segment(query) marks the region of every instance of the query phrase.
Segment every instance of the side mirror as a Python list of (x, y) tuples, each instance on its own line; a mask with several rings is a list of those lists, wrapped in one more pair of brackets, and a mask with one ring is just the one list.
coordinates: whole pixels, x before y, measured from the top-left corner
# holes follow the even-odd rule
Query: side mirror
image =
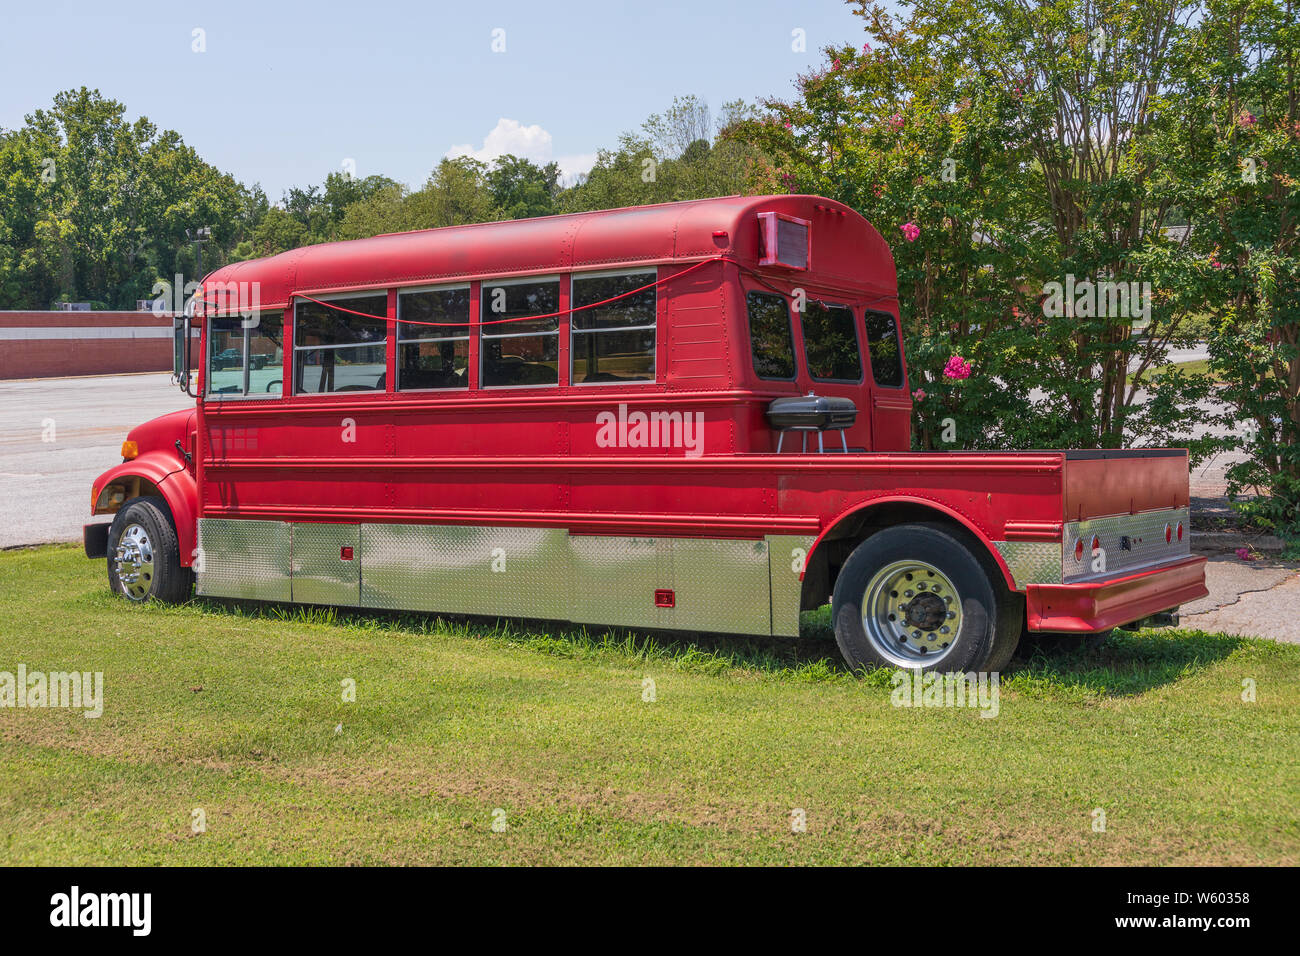
[(172, 374), (173, 384), (179, 384), (186, 373), (187, 359), (187, 350), (189, 335), (189, 317), (185, 315), (174, 315), (173, 320), (173, 365)]
[(187, 307), (183, 314), (173, 315), (173, 366), (172, 381), (188, 396), (197, 398), (191, 388), (190, 356), (191, 352), (191, 307)]

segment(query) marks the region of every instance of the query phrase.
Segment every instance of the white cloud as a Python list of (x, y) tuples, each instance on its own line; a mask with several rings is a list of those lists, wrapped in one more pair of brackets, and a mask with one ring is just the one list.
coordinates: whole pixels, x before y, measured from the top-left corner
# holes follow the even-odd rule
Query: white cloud
[(495, 127), (487, 133), (481, 146), (476, 148), (469, 144), (453, 145), (445, 154), (448, 159), (467, 156), (489, 163), (502, 155), (509, 154), (525, 158), (539, 165), (544, 165), (554, 160), (559, 164), (563, 180), (570, 181), (575, 176), (589, 171), (596, 160), (596, 153), (572, 154), (558, 157), (554, 156), (552, 135), (538, 124), (526, 126), (516, 120), (504, 117), (499, 119)]

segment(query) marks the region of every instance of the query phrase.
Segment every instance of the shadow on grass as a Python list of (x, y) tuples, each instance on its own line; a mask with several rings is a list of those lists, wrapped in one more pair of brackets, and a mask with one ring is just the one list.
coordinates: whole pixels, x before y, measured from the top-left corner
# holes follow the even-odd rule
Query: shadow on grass
[(1136, 695), (1197, 673), (1226, 658), (1246, 643), (1243, 638), (1192, 631), (1162, 630), (1116, 631), (1098, 648), (1085, 648), (1081, 639), (1057, 638), (1064, 643), (1057, 650), (1045, 651), (1040, 646), (1017, 656), (1003, 682), (1005, 688), (1035, 695), (1057, 690), (1070, 694), (1097, 697), (1118, 697)]
[[(882, 668), (856, 675), (843, 661), (834, 640), (827, 607), (803, 615), (798, 639), (580, 626), (544, 621), (406, 613), (202, 599), (196, 599), (186, 607), (208, 613), (421, 636), (447, 636), (503, 642), (558, 656), (572, 658), (611, 657), (706, 674), (746, 671), (785, 682), (860, 683), (873, 687), (891, 687), (892, 669)], [(1192, 631), (1150, 630), (1134, 633), (1116, 631), (1100, 648), (1084, 649), (1080, 643), (1054, 645), (1050, 652), (1037, 648), (1017, 657), (1001, 678), (1002, 688), (1034, 697), (1081, 700), (1131, 696), (1174, 682), (1215, 665), (1245, 643), (1241, 638)]]

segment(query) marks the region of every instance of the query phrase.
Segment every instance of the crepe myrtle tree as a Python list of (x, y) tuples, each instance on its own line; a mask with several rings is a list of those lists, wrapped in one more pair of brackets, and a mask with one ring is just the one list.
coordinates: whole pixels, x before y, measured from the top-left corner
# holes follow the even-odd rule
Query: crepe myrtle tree
[[(848, 203), (880, 227), (894, 248), (917, 411), (914, 432), (921, 447), (946, 447), (956, 425), (956, 444), (967, 447), (1093, 447), (1180, 442), (1202, 453), (1209, 440), (1189, 440), (1194, 404), (1209, 392), (1206, 376), (1169, 373), (1167, 348), (1191, 337), (1186, 321), (1202, 304), (1195, 256), (1167, 231), (1178, 211), (1170, 184), (1180, 163), (1172, 131), (1186, 116), (1172, 107), (1170, 60), (1187, 31), (1193, 4), (1163, 0), (1119, 4), (902, 1), (902, 18), (873, 3), (851, 3), (866, 24), (866, 43), (826, 49), (823, 67), (800, 79), (794, 99), (765, 101), (766, 115), (732, 130), (772, 156), (777, 184), (785, 190), (822, 193)], [(953, 379), (942, 371), (955, 354), (971, 363), (970, 377)]]
[(1210, 2), (1185, 72), (1184, 95), (1189, 107), (1206, 121), (1186, 128), (1183, 144), (1190, 168), (1201, 171), (1181, 183), (1192, 228), (1190, 235), (1211, 318), (1211, 370), (1221, 384), (1218, 396), (1229, 408), (1219, 418), (1226, 436), (1222, 445), (1246, 451), (1248, 459), (1228, 469), (1229, 489), (1238, 507), (1254, 521), (1292, 537), (1300, 537), (1300, 263), (1297, 247), (1300, 211), (1300, 32), (1293, 3), (1282, 0)]

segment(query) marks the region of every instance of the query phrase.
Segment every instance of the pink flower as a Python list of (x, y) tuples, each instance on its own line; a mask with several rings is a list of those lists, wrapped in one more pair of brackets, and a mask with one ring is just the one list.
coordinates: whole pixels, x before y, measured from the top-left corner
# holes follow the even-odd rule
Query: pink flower
[(1239, 117), (1239, 124), (1243, 126), (1252, 126), (1256, 124), (1257, 120), (1254, 114), (1253, 114), (1248, 111), (1244, 111)]
[(1247, 547), (1239, 547), (1235, 552), (1238, 558), (1244, 561), (1254, 561), (1254, 556)]
[(900, 227), (906, 241), (913, 242), (920, 236), (920, 228), (914, 222), (909, 222), (904, 224)]
[(882, 185), (877, 185), (873, 187), (873, 191), (876, 197), (878, 198), (882, 196), (886, 188)]
[(863, 52), (871, 52), (871, 45), (868, 43), (863, 43)]
[(919, 402), (923, 401), (927, 395), (924, 389), (917, 389), (912, 394), (914, 401)]
[(957, 380), (963, 380), (970, 377), (972, 370), (971, 364), (959, 355), (953, 355), (948, 361), (943, 369), (943, 373), (946, 378)]
[(833, 60), (831, 68), (833, 70), (838, 70), (841, 65), (841, 61), (837, 58)]
[(1214, 257), (1212, 256), (1209, 261), (1210, 266), (1217, 270), (1223, 269), (1225, 266), (1225, 264), (1220, 262)]
[(901, 114), (895, 113), (889, 119), (890, 124), (897, 128), (901, 128), (904, 124), (904, 120)]

